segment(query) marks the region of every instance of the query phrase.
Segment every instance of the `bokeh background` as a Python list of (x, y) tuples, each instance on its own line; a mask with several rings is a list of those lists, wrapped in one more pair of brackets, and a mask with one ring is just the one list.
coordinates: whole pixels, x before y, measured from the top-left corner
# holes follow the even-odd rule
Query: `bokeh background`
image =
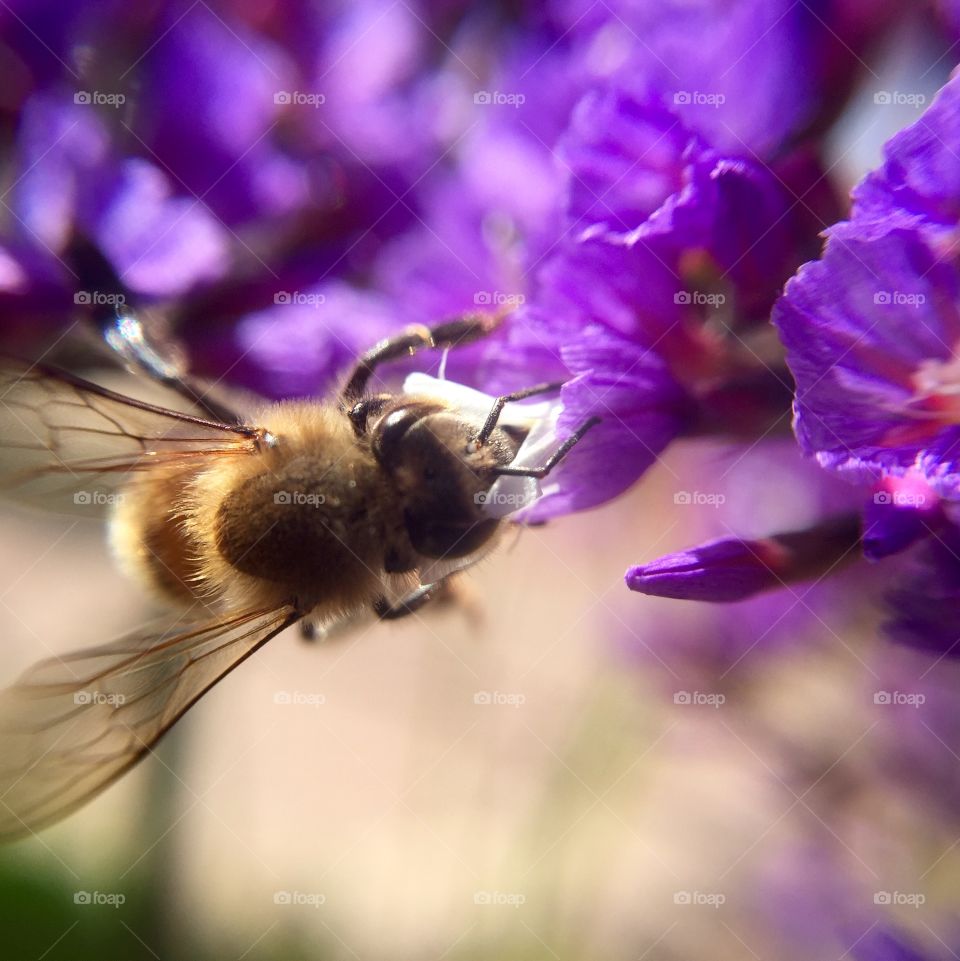
[[(626, 566), (732, 530), (747, 536), (801, 527), (849, 492), (816, 475), (787, 438), (756, 445), (676, 444), (629, 494), (596, 510), (520, 530), (469, 576), (470, 603), (313, 645), (288, 631), (202, 700), (150, 758), (86, 808), (38, 836), (0, 850), (0, 935), (3, 957), (22, 959), (370, 959), (750, 959), (959, 957), (960, 721), (957, 666), (892, 645), (877, 633), (876, 585), (864, 569), (723, 608), (632, 596), (622, 584)], [(395, 88), (412, 70), (390, 60), (392, 29), (414, 51), (466, 13), (455, 2), (429, 12), (403, 4), (362, 5), (371, 28), (341, 41), (334, 80), (352, 93), (324, 135), (300, 140), (314, 191), (331, 189), (324, 153), (330, 141), (347, 142), (356, 163), (340, 222), (326, 231), (287, 222), (288, 233), (258, 247), (235, 185), (210, 203), (259, 258), (280, 250), (284, 281), (337, 271), (347, 223), (379, 244), (405, 215), (376, 176), (366, 194), (354, 177), (369, 164), (381, 173), (421, 123), (394, 103)], [(39, 658), (103, 642), (154, 614), (147, 600), (114, 569), (99, 524), (2, 508), (0, 517), (0, 671), (6, 680)], [(827, 163), (841, 195), (880, 159), (882, 142), (919, 115), (916, 102), (877, 107), (876, 90), (906, 90), (930, 100), (956, 60), (949, 10), (920, 5), (862, 52), (864, 70), (829, 135)], [(205, 372), (231, 370), (244, 385), (282, 394), (298, 355), (309, 355), (295, 393), (326, 363), (332, 379), (343, 359), (312, 356), (292, 320), (258, 366), (223, 352), (251, 291), (237, 284), (195, 292), (179, 326)], [(0, 62), (18, 66), (2, 107), (10, 121), (42, 76), (43, 48), (64, 50), (52, 6), (1, 5)], [(61, 335), (71, 309), (52, 281), (21, 300), (3, 299), (3, 348), (42, 352)], [(190, 170), (190, 137), (159, 110), (167, 124), (156, 140), (173, 169)], [(346, 340), (366, 344), (383, 318), (364, 300)], [(162, 50), (163, 36), (138, 34), (134, 17), (125, 36), (143, 58)], [(207, 26), (234, 21), (201, 2), (183, 11)], [(279, 181), (289, 172), (272, 156), (255, 156)], [(271, 37), (297, 59), (295, 33)], [(96, 20), (87, 18), (83, 50), (95, 48)], [(217, 271), (213, 242), (197, 270)], [(178, 273), (172, 275), (156, 296), (175, 298)], [(241, 4), (232, 13), (248, 25), (259, 17)], [(12, 119), (7, 154), (22, 148)], [(346, 67), (369, 82), (350, 89)], [(273, 189), (258, 180), (265, 209)], [(40, 43), (27, 57), (24, 33)], [(229, 84), (220, 107), (230, 117)], [(418, 101), (429, 115), (431, 89)]]

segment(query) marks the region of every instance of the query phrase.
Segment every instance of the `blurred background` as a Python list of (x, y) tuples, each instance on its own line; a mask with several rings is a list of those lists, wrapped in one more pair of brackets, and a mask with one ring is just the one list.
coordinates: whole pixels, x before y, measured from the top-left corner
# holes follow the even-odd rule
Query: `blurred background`
[[(292, 631), (277, 638), (198, 703), (152, 756), (81, 811), (37, 837), (0, 849), (0, 930), (4, 957), (20, 959), (443, 959), (869, 959), (950, 958), (960, 949), (960, 714), (957, 665), (891, 646), (876, 630), (878, 584), (861, 568), (744, 603), (716, 607), (632, 596), (622, 584), (625, 567), (705, 538), (799, 528), (852, 496), (801, 459), (791, 439), (753, 445), (675, 444), (635, 489), (598, 510), (519, 530), (468, 577), (472, 604), (310, 645)], [(456, 139), (459, 120), (442, 110), (444, 77), (417, 84), (418, 60), (442, 32), (453, 59), (470, 60), (502, 27), (536, 16), (507, 4), (494, 15), (451, 4), (369, 4), (319, 11), (311, 21), (326, 45), (333, 108), (325, 131), (286, 128), (269, 141), (235, 97), (236, 77), (216, 91), (216, 113), (194, 115), (170, 93), (203, 82), (201, 47), (177, 60), (162, 44), (189, 15), (186, 48), (212, 24), (255, 33), (298, 65), (315, 34), (297, 35), (298, 18), (272, 5), (148, 5), (124, 19), (112, 5), (3, 4), (0, 58), (11, 79), (3, 96), (5, 176), (0, 348), (43, 354), (73, 317), (71, 291), (43, 264), (58, 216), (104, 237), (114, 228), (82, 210), (86, 180), (56, 168), (17, 201), (15, 188), (45, 156), (42, 136), (24, 136), (29, 109), (84, 63), (96, 63), (97, 38), (128, 47), (126, 63), (171, 59), (130, 93), (155, 106), (156, 130), (134, 126), (172, 182), (202, 196), (252, 262), (263, 258), (277, 270), (263, 290), (316, 290), (351, 313), (335, 349), (310, 339), (316, 314), (246, 315), (263, 292), (243, 271), (225, 274), (218, 239), (205, 222), (189, 222), (175, 252), (157, 251), (141, 295), (181, 303), (177, 328), (201, 370), (270, 394), (322, 392), (350, 353), (402, 321), (444, 313), (421, 288), (394, 310), (383, 275), (375, 299), (329, 286), (349, 270), (369, 278), (374, 253), (407, 223), (404, 187), (425, 177), (437, 143)], [(3, 507), (0, 515), (0, 670), (6, 682), (39, 658), (105, 642), (156, 613), (114, 567), (99, 524)], [(839, 196), (880, 160), (882, 142), (918, 115), (953, 67), (956, 24), (949, 3), (905, 15), (890, 4), (848, 4), (877, 28), (824, 141), (825, 162)], [(555, 3), (553, 30), (564, 36), (594, 16)], [(530, 59), (537, 63), (554, 48), (533, 28)], [(243, 43), (252, 59), (281, 70), (262, 47)], [(877, 89), (911, 94), (880, 108)], [(309, 222), (297, 204), (327, 218)]]

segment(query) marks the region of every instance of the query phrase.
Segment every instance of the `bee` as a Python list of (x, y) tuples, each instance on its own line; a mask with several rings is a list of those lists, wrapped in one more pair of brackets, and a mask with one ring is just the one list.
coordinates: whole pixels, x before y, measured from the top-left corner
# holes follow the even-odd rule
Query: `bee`
[[(370, 614), (386, 621), (414, 613), (442, 592), (450, 577), (490, 552), (502, 533), (509, 514), (538, 496), (538, 484), (598, 421), (591, 418), (559, 444), (555, 438), (557, 403), (515, 404), (563, 385), (544, 384), (496, 398), (425, 374), (410, 375), (399, 393), (369, 393), (369, 385), (378, 365), (430, 348), (452, 348), (486, 337), (499, 319), (471, 314), (431, 328), (413, 327), (363, 353), (334, 400), (267, 403), (247, 419), (206, 401), (200, 417), (133, 399), (54, 368), (9, 361), (0, 361), (0, 447), (15, 466), (0, 482), (8, 495), (30, 503), (90, 505), (93, 489), (109, 510), (109, 540), (120, 565), (175, 614), (106, 645), (38, 663), (0, 695), (0, 840), (35, 832), (87, 802), (144, 757), (167, 730), (211, 687), (283, 630), (297, 623), (325, 627)], [(137, 317), (121, 312), (112, 331), (122, 349), (149, 370), (161, 367), (144, 346)], [(195, 400), (196, 392), (173, 371), (162, 369), (159, 378)]]

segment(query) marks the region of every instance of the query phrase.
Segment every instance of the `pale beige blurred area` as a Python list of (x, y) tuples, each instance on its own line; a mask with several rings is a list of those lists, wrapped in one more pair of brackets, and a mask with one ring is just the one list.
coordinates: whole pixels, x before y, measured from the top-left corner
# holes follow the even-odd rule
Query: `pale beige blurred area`
[[(899, 842), (900, 803), (853, 794), (835, 823), (825, 788), (860, 755), (874, 723), (858, 656), (823, 644), (758, 668), (749, 686), (729, 684), (722, 707), (674, 704), (669, 690), (687, 681), (623, 653), (667, 626), (672, 606), (629, 593), (622, 582), (627, 565), (684, 545), (707, 520), (673, 504), (676, 479), (689, 469), (683, 449), (631, 493), (605, 508), (521, 532), (468, 577), (486, 621), (478, 630), (454, 610), (362, 630), (342, 641), (308, 645), (293, 630), (272, 641), (191, 710), (170, 743), (75, 816), (9, 852), (25, 870), (65, 872), (81, 886), (119, 892), (145, 866), (170, 895), (173, 911), (199, 944), (229, 935), (251, 957), (292, 928), (335, 946), (338, 956), (371, 959), (517, 956), (610, 959), (766, 956), (777, 937), (762, 921), (760, 899), (794, 896), (760, 880), (777, 872), (782, 856), (813, 841), (829, 844), (866, 891), (881, 888), (917, 841)], [(98, 524), (4, 510), (0, 518), (0, 625), (4, 682), (37, 657), (102, 642), (147, 618), (150, 606), (113, 568)], [(681, 630), (708, 630), (710, 609), (680, 604)], [(799, 744), (810, 765), (805, 784), (783, 746)]]

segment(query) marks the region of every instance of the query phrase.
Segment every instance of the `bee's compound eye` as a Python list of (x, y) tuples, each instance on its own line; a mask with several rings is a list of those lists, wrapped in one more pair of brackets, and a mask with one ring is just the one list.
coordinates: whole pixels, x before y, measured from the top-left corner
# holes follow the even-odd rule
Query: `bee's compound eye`
[(378, 461), (389, 470), (398, 467), (404, 453), (404, 439), (412, 427), (426, 415), (420, 407), (412, 406), (392, 411), (377, 425), (373, 442), (373, 451)]

